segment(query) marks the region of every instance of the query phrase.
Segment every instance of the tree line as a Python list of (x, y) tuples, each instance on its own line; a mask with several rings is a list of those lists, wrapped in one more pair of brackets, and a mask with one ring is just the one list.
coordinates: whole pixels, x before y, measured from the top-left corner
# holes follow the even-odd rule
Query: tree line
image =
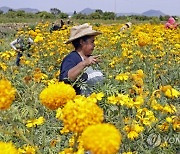
[[(72, 19), (94, 19), (111, 20), (115, 20), (113, 19), (120, 20), (125, 20), (128, 18), (140, 21), (152, 20), (156, 21), (165, 21), (170, 17), (168, 16), (169, 15), (156, 17), (152, 16), (152, 17), (140, 15), (118, 16), (113, 12), (103, 12), (102, 10), (98, 9), (94, 12), (90, 14), (77, 13), (75, 10), (74, 12), (71, 16)], [(16, 11), (12, 9), (9, 9), (9, 11), (5, 13), (4, 14), (2, 10), (0, 10), (0, 16), (3, 16), (9, 18), (36, 18), (38, 17), (44, 19), (54, 19), (58, 18), (65, 19), (69, 18), (69, 15), (56, 8), (52, 8), (51, 7), (50, 12), (43, 11), (35, 13), (28, 13), (23, 10), (18, 10)]]

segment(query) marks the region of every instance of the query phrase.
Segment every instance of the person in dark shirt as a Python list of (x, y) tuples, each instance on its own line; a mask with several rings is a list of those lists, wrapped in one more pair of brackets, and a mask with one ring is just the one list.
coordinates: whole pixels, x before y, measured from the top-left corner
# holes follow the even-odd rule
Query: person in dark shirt
[(50, 29), (50, 33), (52, 33), (54, 31), (61, 30), (65, 24), (63, 20), (61, 18), (60, 23), (60, 25), (53, 23), (52, 24), (51, 28)]
[(65, 44), (72, 43), (74, 47), (74, 51), (73, 51), (66, 56), (63, 60), (61, 64), (60, 70), (59, 81), (64, 81), (65, 83), (76, 82), (77, 80), (81, 80), (87, 84), (88, 86), (84, 89), (76, 84), (74, 86), (75, 89), (77, 94), (88, 95), (90, 95), (92, 91), (90, 90), (90, 86), (94, 85), (104, 79), (103, 75), (101, 71), (96, 69), (93, 69), (92, 65), (93, 65), (97, 64), (100, 60), (100, 56), (96, 56), (92, 55), (95, 46), (94, 42), (95, 40), (95, 36), (96, 36), (102, 33), (97, 31), (96, 31), (91, 28), (93, 27), (86, 23), (81, 25), (72, 27), (71, 29), (70, 36), (69, 40)]

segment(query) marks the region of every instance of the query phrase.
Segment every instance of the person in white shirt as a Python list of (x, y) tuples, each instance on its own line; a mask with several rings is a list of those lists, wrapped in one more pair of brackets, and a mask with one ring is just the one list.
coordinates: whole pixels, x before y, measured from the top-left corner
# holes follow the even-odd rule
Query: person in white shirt
[[(20, 64), (20, 60), (22, 56), (24, 51), (27, 50), (29, 50), (31, 46), (33, 43), (33, 41), (30, 37), (26, 38), (25, 38), (21, 36), (19, 36), (19, 37), (10, 43), (10, 45), (17, 53), (16, 61), (16, 65), (19, 66)], [(27, 53), (27, 56), (30, 57), (30, 55), (31, 54)]]
[(120, 32), (122, 32), (127, 29), (131, 27), (132, 25), (132, 23), (131, 22), (127, 22), (127, 23), (123, 25), (120, 29)]

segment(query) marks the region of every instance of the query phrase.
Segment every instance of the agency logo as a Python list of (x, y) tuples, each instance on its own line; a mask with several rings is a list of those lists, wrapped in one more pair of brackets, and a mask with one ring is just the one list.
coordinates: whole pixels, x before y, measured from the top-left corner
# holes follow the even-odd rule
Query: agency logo
[(152, 148), (157, 147), (161, 144), (161, 139), (160, 134), (157, 134), (153, 133), (148, 136), (146, 142), (147, 140), (148, 146), (149, 144)]
[(153, 148), (158, 147), (160, 144), (166, 142), (164, 143), (171, 144), (180, 145), (180, 136), (179, 134), (172, 136), (164, 135), (166, 136), (160, 136), (160, 134), (153, 133), (148, 136), (146, 141), (150, 147), (151, 146)]

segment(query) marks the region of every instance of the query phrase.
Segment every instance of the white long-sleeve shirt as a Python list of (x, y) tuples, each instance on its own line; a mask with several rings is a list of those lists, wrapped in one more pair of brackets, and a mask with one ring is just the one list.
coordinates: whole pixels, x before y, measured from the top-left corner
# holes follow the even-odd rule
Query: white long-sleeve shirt
[[(22, 49), (24, 46), (24, 40), (22, 38), (18, 38), (16, 39), (10, 43), (10, 46), (15, 50), (19, 49), (17, 48)], [(28, 43), (32, 44), (33, 42), (33, 41), (29, 36), (28, 41)]]

